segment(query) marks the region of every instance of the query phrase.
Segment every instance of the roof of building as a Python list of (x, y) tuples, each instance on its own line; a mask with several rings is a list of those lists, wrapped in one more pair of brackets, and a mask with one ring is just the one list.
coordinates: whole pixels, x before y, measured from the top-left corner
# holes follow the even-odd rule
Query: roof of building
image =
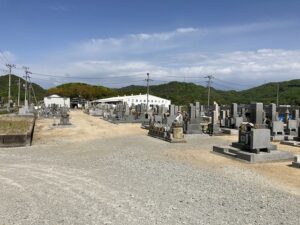
[[(92, 102), (120, 102), (125, 100), (129, 98), (141, 98), (145, 97), (146, 99), (147, 95), (148, 94), (141, 94), (137, 95), (128, 95), (113, 97), (101, 99), (95, 100)], [(165, 100), (169, 100), (168, 101), (170, 100), (162, 98), (152, 95), (149, 94), (149, 98), (157, 98)]]
[(58, 98), (69, 99), (69, 97), (63, 97), (56, 94), (52, 94), (54, 95), (51, 95), (44, 98)]
[(46, 97), (50, 98), (60, 98), (60, 96), (55, 94), (51, 95)]

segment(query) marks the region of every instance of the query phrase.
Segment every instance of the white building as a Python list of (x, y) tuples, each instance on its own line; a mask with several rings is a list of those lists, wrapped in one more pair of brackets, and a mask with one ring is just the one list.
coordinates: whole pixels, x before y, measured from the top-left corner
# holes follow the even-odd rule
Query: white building
[[(101, 99), (93, 101), (93, 103), (109, 103), (113, 104), (122, 103), (127, 103), (130, 107), (133, 103), (133, 105), (143, 104), (147, 104), (147, 94), (141, 94), (139, 95), (134, 95), (113, 97), (109, 98)], [(150, 107), (154, 105), (163, 105), (168, 108), (172, 101), (158, 97), (151, 95), (149, 95), (149, 105)]]
[(58, 105), (61, 107), (65, 107), (63, 106), (70, 108), (70, 98), (61, 97), (57, 95), (51, 95), (47, 97), (44, 97), (44, 103), (46, 107), (53, 105), (53, 104)]

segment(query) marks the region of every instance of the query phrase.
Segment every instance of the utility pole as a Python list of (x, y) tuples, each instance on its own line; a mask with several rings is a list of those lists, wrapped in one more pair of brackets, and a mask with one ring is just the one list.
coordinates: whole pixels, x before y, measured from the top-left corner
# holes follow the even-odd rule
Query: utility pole
[(277, 83), (277, 95), (276, 104), (278, 108), (279, 106), (279, 83)]
[(9, 77), (8, 92), (8, 102), (7, 109), (8, 113), (10, 111), (11, 95), (11, 74), (12, 68), (15, 68), (15, 65), (13, 64), (6, 64), (6, 68), (7, 66), (9, 70)]
[[(32, 91), (32, 92), (35, 102), (36, 106), (38, 104), (35, 93), (32, 83), (31, 79), (29, 78), (30, 83), (30, 87)], [(29, 92), (30, 94), (30, 89)], [(65, 105), (65, 104), (64, 103), (64, 105)]]
[(212, 79), (215, 78), (211, 75), (209, 75), (204, 78), (208, 78), (207, 84), (208, 90), (208, 105), (207, 103), (208, 107), (208, 111), (209, 111), (210, 101), (210, 95), (211, 89)]
[(149, 79), (149, 75), (151, 74), (147, 73), (147, 79), (144, 80), (147, 82), (147, 113), (148, 115), (149, 105), (149, 82), (153, 80)]
[(17, 104), (19, 108), (20, 105), (20, 91), (21, 81), (19, 77), (18, 86), (18, 103)]
[(25, 70), (25, 100), (24, 104), (26, 108), (26, 106), (28, 107), (27, 97), (28, 87), (27, 88), (28, 79), (31, 77), (28, 75), (32, 73), (29, 71), (29, 67), (25, 67), (24, 65), (23, 69)]

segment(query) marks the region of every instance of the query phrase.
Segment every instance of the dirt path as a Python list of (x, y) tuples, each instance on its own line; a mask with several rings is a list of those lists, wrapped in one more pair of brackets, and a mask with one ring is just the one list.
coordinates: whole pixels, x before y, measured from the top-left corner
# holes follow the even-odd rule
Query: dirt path
[[(63, 141), (71, 142), (86, 141), (96, 139), (110, 138), (122, 136), (127, 135), (134, 135), (144, 133), (146, 132), (140, 128), (140, 124), (114, 124), (103, 120), (98, 117), (93, 117), (86, 114), (79, 110), (75, 110), (70, 112), (70, 122), (73, 124), (69, 126), (53, 126), (54, 119), (37, 119), (33, 143), (36, 144)], [(58, 118), (54, 121), (58, 124)]]

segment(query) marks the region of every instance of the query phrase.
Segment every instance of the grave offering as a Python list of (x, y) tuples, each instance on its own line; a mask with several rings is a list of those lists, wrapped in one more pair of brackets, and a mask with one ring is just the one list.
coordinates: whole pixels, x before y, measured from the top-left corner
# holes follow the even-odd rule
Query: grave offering
[(270, 129), (255, 129), (254, 124), (250, 123), (243, 123), (239, 130), (239, 135), (238, 142), (233, 142), (231, 146), (213, 146), (213, 151), (221, 154), (252, 163), (264, 162), (268, 161), (287, 160), (292, 159), (293, 155), (290, 153), (277, 150), (276, 146), (270, 143)]
[(152, 137), (158, 138), (169, 142), (172, 143), (186, 143), (186, 140), (184, 139), (183, 128), (183, 124), (176, 121), (174, 121), (171, 126), (169, 126), (165, 124), (158, 123), (154, 123), (150, 124), (148, 135)]

